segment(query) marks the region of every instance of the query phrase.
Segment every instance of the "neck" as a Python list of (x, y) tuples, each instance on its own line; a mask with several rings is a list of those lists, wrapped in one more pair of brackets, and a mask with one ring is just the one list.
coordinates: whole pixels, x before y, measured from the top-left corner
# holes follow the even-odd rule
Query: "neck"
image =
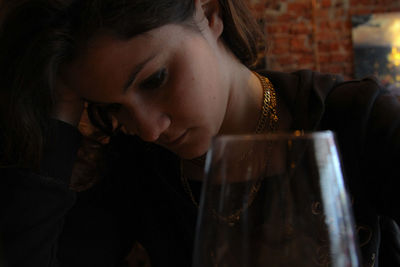
[[(248, 69), (243, 66), (235, 72), (230, 72), (232, 75), (230, 80), (229, 95), (225, 116), (219, 134), (244, 134), (255, 133), (262, 107), (263, 101), (263, 88), (258, 77)], [(202, 180), (205, 161), (205, 155), (204, 155), (192, 160), (183, 161), (182, 170), (187, 176), (189, 180)]]
[(252, 73), (248, 68), (239, 63), (230, 73), (230, 87), (228, 102), (226, 112), (223, 123), (219, 132), (219, 134), (243, 134), (254, 133), (261, 111), (263, 98), (263, 91), (262, 86), (257, 76)]

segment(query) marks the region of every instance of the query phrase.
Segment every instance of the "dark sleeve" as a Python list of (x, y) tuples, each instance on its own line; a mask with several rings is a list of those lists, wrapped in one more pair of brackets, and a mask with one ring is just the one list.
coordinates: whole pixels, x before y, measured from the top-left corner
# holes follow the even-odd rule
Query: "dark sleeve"
[(5, 266), (53, 267), (58, 265), (56, 256), (57, 252), (57, 242), (63, 226), (64, 217), (75, 201), (75, 194), (69, 188), (69, 182), (73, 166), (81, 138), (79, 131), (68, 124), (55, 120), (52, 135), (47, 138), (43, 160), (39, 171), (35, 172), (16, 168), (0, 168), (0, 230)]
[(389, 92), (385, 91), (377, 96), (371, 111), (367, 125), (366, 145), (368, 153), (365, 155), (366, 159), (366, 164), (373, 166), (375, 165), (375, 174), (373, 185), (376, 185), (375, 189), (377, 194), (378, 212), (383, 215), (388, 216), (395, 219), (400, 226), (400, 209), (397, 207), (400, 202), (400, 195), (398, 189), (400, 174), (400, 101)]
[(333, 89), (326, 99), (325, 114), (322, 122), (323, 128), (330, 129), (336, 132), (344, 169), (344, 173), (352, 200), (353, 208), (362, 258), (365, 264), (373, 266), (375, 261), (380, 266), (400, 266), (400, 210), (397, 206), (400, 201), (400, 196), (397, 185), (400, 174), (400, 102), (396, 97), (382, 87), (374, 78), (370, 77), (362, 80), (345, 82)]
[(397, 185), (400, 175), (400, 102), (396, 97), (386, 90), (373, 78), (367, 78), (362, 80), (343, 83), (332, 91), (326, 102), (325, 126), (336, 131), (344, 164), (345, 172), (352, 196), (356, 197), (355, 201), (362, 201), (367, 208), (381, 215), (390, 217), (400, 224), (400, 209), (396, 206), (400, 201), (400, 196)]

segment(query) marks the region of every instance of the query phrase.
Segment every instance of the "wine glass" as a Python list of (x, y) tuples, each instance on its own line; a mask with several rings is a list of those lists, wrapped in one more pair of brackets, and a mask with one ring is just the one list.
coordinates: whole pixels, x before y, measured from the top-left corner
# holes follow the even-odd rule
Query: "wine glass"
[(351, 206), (342, 175), (341, 165), (334, 134), (330, 131), (303, 133), (297, 131), (293, 133), (279, 133), (264, 135), (231, 135), (215, 137), (206, 159), (205, 174), (201, 197), (194, 248), (193, 267), (212, 267), (307, 266), (333, 266), (338, 267), (359, 266), (359, 253), (354, 228)]

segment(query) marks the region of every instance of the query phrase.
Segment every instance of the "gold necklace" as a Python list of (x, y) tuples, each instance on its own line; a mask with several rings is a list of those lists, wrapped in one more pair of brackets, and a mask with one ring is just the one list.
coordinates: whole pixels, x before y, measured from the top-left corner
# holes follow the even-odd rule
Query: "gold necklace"
[[(271, 133), (272, 132), (276, 131), (276, 128), (278, 120), (278, 116), (276, 106), (277, 106), (276, 93), (274, 88), (272, 84), (268, 78), (261, 75), (254, 71), (253, 72), (259, 80), (262, 86), (263, 90), (263, 99), (262, 108), (255, 132), (257, 134), (261, 133), (264, 131), (266, 124), (269, 118), (270, 124), (269, 124)], [(203, 167), (205, 162), (206, 154), (201, 156), (190, 160), (192, 163), (200, 167)]]
[[(261, 186), (263, 178), (259, 178), (256, 182), (251, 188), (247, 202), (240, 208), (236, 210), (231, 214), (227, 216), (223, 216), (213, 209), (211, 211), (213, 216), (219, 221), (228, 225), (232, 227), (238, 222), (243, 211), (250, 207), (254, 200)], [(183, 173), (182, 160), (180, 166), (181, 177), (181, 181), (185, 191), (190, 197), (192, 202), (196, 208), (199, 208), (199, 203), (195, 198), (192, 190), (188, 181), (186, 177)]]
[[(265, 129), (267, 123), (269, 120), (269, 128), (270, 132), (276, 131), (278, 119), (276, 93), (274, 88), (272, 84), (269, 79), (255, 72), (253, 72), (259, 79), (263, 89), (263, 100), (261, 113), (259, 118), (255, 132), (257, 134), (262, 133)], [(231, 214), (227, 216), (223, 216), (219, 214), (214, 210), (210, 211), (214, 214), (213, 215), (217, 220), (230, 226), (234, 226), (240, 219), (241, 214), (250, 207), (256, 196), (261, 186), (264, 177), (260, 177), (252, 187), (250, 191), (248, 201), (240, 208), (236, 210)], [(189, 196), (193, 204), (198, 208), (199, 204), (195, 198), (188, 181), (185, 175), (183, 175), (183, 164), (181, 159), (180, 166), (181, 181), (185, 191)], [(191, 162), (198, 165), (200, 160), (202, 161), (202, 165), (204, 165), (205, 156), (204, 155)]]
[(252, 72), (257, 76), (260, 81), (262, 85), (263, 91), (263, 102), (262, 109), (255, 132), (257, 134), (262, 133), (264, 130), (267, 122), (269, 118), (269, 122), (270, 130), (272, 132), (276, 131), (278, 119), (276, 93), (274, 88), (272, 84), (269, 79), (261, 75), (256, 72)]

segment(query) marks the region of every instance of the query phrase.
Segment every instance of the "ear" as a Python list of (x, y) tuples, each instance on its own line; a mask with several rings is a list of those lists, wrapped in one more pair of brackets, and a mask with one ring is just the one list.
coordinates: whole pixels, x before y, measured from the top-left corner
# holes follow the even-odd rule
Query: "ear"
[(211, 30), (212, 34), (218, 39), (221, 35), (223, 31), (223, 22), (221, 16), (221, 8), (218, 0), (196, 0), (196, 16), (197, 20), (202, 27), (202, 28), (207, 27)]

